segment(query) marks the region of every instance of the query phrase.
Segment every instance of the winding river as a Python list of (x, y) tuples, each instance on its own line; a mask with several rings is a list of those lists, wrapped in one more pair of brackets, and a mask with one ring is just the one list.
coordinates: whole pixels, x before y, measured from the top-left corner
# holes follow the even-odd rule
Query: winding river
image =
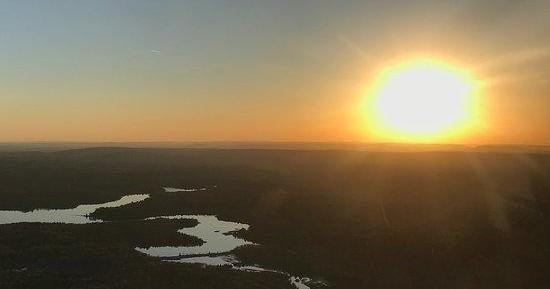
[[(146, 255), (159, 258), (163, 261), (192, 264), (199, 264), (211, 266), (227, 266), (235, 270), (251, 272), (271, 272), (287, 276), (291, 284), (299, 289), (309, 289), (308, 284), (324, 285), (324, 283), (306, 278), (293, 276), (283, 271), (263, 268), (259, 265), (247, 266), (240, 265), (238, 258), (230, 253), (236, 248), (247, 245), (256, 245), (255, 243), (236, 237), (230, 233), (242, 230), (248, 230), (250, 225), (239, 223), (219, 220), (215, 215), (177, 215), (173, 216), (163, 216), (149, 217), (142, 221), (148, 221), (156, 219), (194, 219), (199, 223), (195, 226), (178, 229), (179, 233), (197, 237), (204, 242), (199, 246), (165, 246), (142, 248), (138, 246), (135, 250)], [(149, 198), (149, 194), (134, 194), (125, 196), (115, 201), (98, 204), (87, 204), (68, 209), (38, 209), (27, 212), (7, 210), (0, 210), (0, 224), (31, 223), (49, 223), (78, 224), (99, 223), (104, 221), (97, 219), (93, 219), (89, 216), (99, 208), (115, 208), (143, 201)], [(184, 192), (197, 191), (201, 189), (187, 189), (165, 188), (166, 192)]]
[(99, 208), (113, 208), (143, 201), (151, 196), (147, 194), (135, 194), (125, 196), (118, 200), (100, 204), (90, 204), (80, 205), (74, 208), (68, 209), (38, 209), (28, 212), (5, 210), (0, 210), (0, 224), (27, 223), (52, 223), (75, 224), (82, 224), (102, 222), (102, 220), (91, 219), (89, 216)]

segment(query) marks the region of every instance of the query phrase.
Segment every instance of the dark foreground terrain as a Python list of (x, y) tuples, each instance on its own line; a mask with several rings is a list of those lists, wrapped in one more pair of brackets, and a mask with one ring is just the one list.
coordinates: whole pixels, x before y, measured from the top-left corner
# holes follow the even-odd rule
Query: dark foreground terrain
[[(108, 202), (130, 193), (148, 193), (152, 196), (140, 204), (97, 210), (94, 217), (112, 221), (104, 224), (69, 225), (65, 224), (22, 224), (0, 225), (0, 288), (159, 288), (293, 288), (285, 277), (278, 274), (242, 272), (229, 269), (163, 262), (135, 251), (135, 246), (180, 245), (197, 245), (201, 240), (175, 233), (177, 228), (194, 225), (184, 220), (173, 221), (161, 220), (144, 223), (138, 221), (149, 216), (184, 214), (215, 214), (221, 219), (251, 224), (250, 230), (238, 232), (240, 236), (262, 245), (238, 248), (235, 253), (245, 264), (256, 264), (326, 281), (330, 288), (550, 288), (550, 153), (445, 152), (393, 152), (258, 150), (146, 149), (99, 148), (48, 152), (0, 152), (0, 210), (31, 210), (37, 208), (70, 208), (83, 204)], [(175, 193), (165, 193), (161, 187), (191, 188), (206, 187), (206, 191)]]

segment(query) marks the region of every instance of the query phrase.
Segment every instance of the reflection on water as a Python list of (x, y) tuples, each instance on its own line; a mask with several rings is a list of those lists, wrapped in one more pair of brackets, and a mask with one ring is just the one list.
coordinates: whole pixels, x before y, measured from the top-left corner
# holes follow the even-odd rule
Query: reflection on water
[(223, 253), (231, 251), (241, 246), (248, 245), (252, 245), (253, 243), (233, 236), (227, 233), (248, 229), (250, 225), (233, 222), (221, 221), (216, 216), (202, 215), (179, 215), (175, 216), (165, 216), (150, 218), (146, 220), (162, 218), (167, 219), (192, 219), (197, 220), (198, 224), (194, 227), (190, 228), (184, 228), (177, 231), (180, 233), (197, 237), (204, 241), (203, 245), (190, 247), (180, 246), (171, 246), (142, 248), (135, 249), (150, 256), (159, 257), (173, 257), (195, 255), (201, 255)]
[(168, 260), (166, 261), (178, 263), (195, 264), (201, 264), (211, 266), (228, 266), (233, 267), (233, 264), (238, 262), (236, 256), (232, 255), (225, 255), (221, 256), (206, 256), (192, 257), (188, 257), (176, 260)]
[(254, 243), (236, 237), (228, 233), (249, 229), (249, 225), (240, 223), (223, 221), (219, 220), (216, 216), (206, 215), (178, 215), (174, 216), (164, 216), (149, 218), (145, 220), (160, 219), (192, 219), (197, 220), (198, 224), (194, 227), (190, 228), (184, 228), (177, 231), (180, 233), (197, 237), (205, 242), (199, 246), (167, 246), (163, 247), (135, 248), (138, 251), (151, 256), (165, 258), (182, 257), (179, 259), (167, 259), (164, 261), (191, 264), (198, 264), (210, 266), (227, 266), (235, 270), (250, 272), (270, 272), (284, 275), (288, 277), (290, 283), (299, 289), (307, 289), (311, 288), (306, 284), (313, 283), (320, 285), (324, 285), (323, 283), (313, 281), (309, 278), (302, 278), (294, 276), (282, 271), (263, 268), (258, 265), (254, 265), (242, 266), (236, 255), (226, 254), (241, 246), (248, 245), (254, 245)]
[(313, 280), (311, 278), (305, 277), (299, 278), (301, 277), (291, 276), (289, 279), (290, 283), (296, 287), (298, 289), (310, 289), (310, 286), (322, 287), (327, 286), (326, 282)]
[(167, 187), (163, 187), (164, 191), (168, 193), (186, 192), (206, 191), (208, 189), (206, 188), (179, 188)]
[[(140, 252), (154, 257), (167, 258), (163, 261), (192, 264), (199, 264), (211, 266), (228, 266), (235, 270), (250, 272), (270, 272), (284, 275), (289, 278), (290, 283), (299, 289), (310, 289), (309, 284), (324, 285), (324, 283), (306, 278), (296, 277), (282, 271), (263, 268), (258, 265), (242, 266), (236, 256), (229, 253), (238, 247), (255, 244), (246, 240), (231, 235), (232, 232), (249, 229), (249, 225), (235, 222), (223, 221), (212, 215), (177, 215), (173, 216), (163, 216), (147, 218), (143, 221), (158, 219), (195, 219), (198, 223), (195, 227), (179, 229), (179, 233), (197, 237), (205, 243), (199, 246), (167, 246), (143, 248), (134, 248)], [(71, 209), (39, 209), (28, 212), (0, 210), (0, 224), (29, 223), (49, 223), (82, 224), (102, 222), (102, 220), (92, 219), (88, 216), (100, 208), (113, 208), (143, 201), (151, 196), (147, 194), (126, 195), (117, 201), (99, 204), (81, 205)], [(207, 189), (189, 189), (163, 188), (168, 192), (176, 192), (205, 190)]]
[(101, 220), (94, 220), (88, 216), (100, 208), (109, 208), (118, 207), (142, 201), (150, 197), (148, 194), (136, 194), (134, 195), (127, 195), (118, 200), (101, 204), (80, 205), (75, 208), (67, 209), (39, 209), (28, 212), (4, 210), (0, 212), (0, 224), (27, 223), (53, 223), (76, 224), (83, 224), (97, 222), (101, 222)]
[(238, 265), (240, 261), (238, 259), (235, 255), (223, 255), (221, 256), (207, 256), (191, 257), (187, 257), (176, 260), (166, 260), (169, 262), (179, 263), (194, 264), (199, 264), (211, 266), (228, 266), (235, 270), (250, 272), (270, 272), (282, 274), (286, 274), (279, 271), (268, 269), (263, 268), (257, 265), (251, 266), (242, 266)]
[(270, 269), (263, 268), (258, 265), (251, 265), (243, 266), (239, 265), (239, 261), (236, 256), (232, 255), (223, 255), (221, 256), (209, 256), (189, 257), (183, 258), (176, 260), (166, 260), (170, 262), (192, 264), (200, 264), (210, 266), (225, 266), (229, 267), (234, 270), (249, 272), (268, 272), (285, 275), (289, 278), (289, 282), (298, 289), (310, 289), (310, 285), (326, 286), (326, 284), (322, 282), (318, 281), (314, 281), (308, 277), (303, 278), (292, 276), (286, 272)]

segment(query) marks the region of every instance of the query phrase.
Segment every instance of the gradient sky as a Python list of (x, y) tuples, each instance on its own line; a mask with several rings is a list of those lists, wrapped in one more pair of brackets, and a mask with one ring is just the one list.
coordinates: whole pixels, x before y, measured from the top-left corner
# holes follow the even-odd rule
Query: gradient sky
[(484, 116), (482, 124), (478, 131), (453, 142), (550, 144), (550, 1), (435, 1), (206, 1), (74, 1), (0, 1), (0, 141), (368, 141), (381, 141), (366, 133), (364, 112), (360, 108), (365, 89), (383, 64), (397, 59), (426, 56), (448, 60), (469, 70), (485, 83), (481, 94)]

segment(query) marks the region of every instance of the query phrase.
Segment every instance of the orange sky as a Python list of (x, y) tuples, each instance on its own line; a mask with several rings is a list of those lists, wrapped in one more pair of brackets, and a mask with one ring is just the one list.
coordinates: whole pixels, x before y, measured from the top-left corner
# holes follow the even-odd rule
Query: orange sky
[(363, 108), (364, 93), (385, 63), (420, 55), (451, 61), (472, 72), (484, 85), (480, 91), (482, 117), (479, 127), (467, 134), (442, 142), (550, 144), (550, 22), (548, 1), (427, 1), (311, 1), (288, 3), (232, 1), (228, 3), (216, 1), (198, 1), (174, 3), (135, 1), (124, 5), (107, 1), (84, 3), (51, 1), (11, 2), (0, 13), (0, 124), (0, 141), (354, 141), (379, 142), (385, 140), (368, 133)]

